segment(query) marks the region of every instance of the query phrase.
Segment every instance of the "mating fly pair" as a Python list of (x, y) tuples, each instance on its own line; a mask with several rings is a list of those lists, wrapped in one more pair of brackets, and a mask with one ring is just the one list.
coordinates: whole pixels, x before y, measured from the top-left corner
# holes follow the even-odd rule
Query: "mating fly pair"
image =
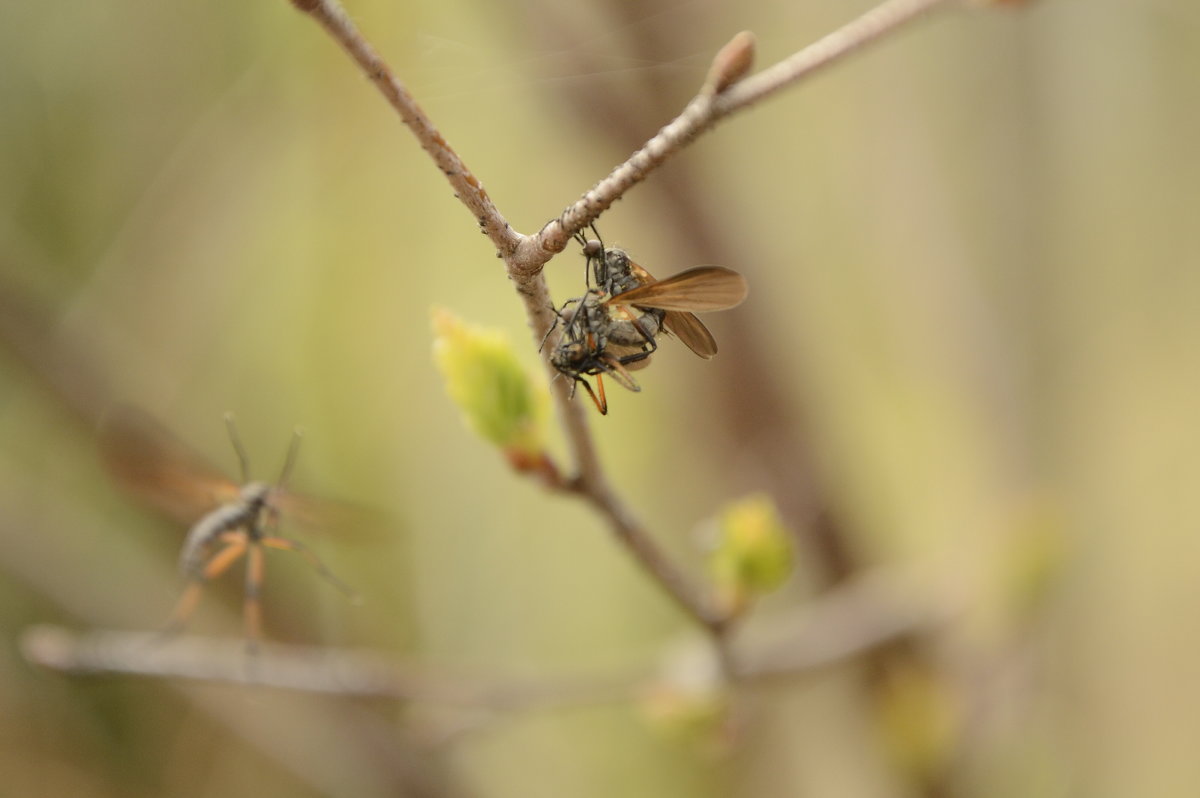
[(173, 632), (182, 628), (196, 607), (207, 582), (220, 576), (242, 557), (246, 557), (244, 620), (249, 645), (253, 650), (261, 636), (262, 620), (261, 595), (265, 548), (289, 550), (302, 555), (316, 571), (349, 597), (354, 598), (355, 592), (342, 582), (302, 543), (274, 534), (282, 515), (313, 522), (326, 513), (325, 503), (286, 491), (284, 486), (298, 453), (299, 430), (293, 438), (278, 482), (273, 485), (249, 480), (248, 459), (233, 424), (232, 416), (226, 416), (226, 425), (241, 467), (242, 486), (230, 481), (146, 415), (128, 408), (112, 412), (101, 430), (101, 450), (108, 467), (126, 488), (150, 505), (190, 527), (179, 558), (179, 568), (188, 583), (173, 612), (166, 631)]
[[(564, 330), (549, 359), (558, 371), (584, 387), (602, 415), (608, 412), (602, 376), (608, 375), (634, 393), (641, 390), (630, 373), (648, 365), (651, 356), (657, 349), (657, 337), (662, 332), (673, 334), (701, 358), (709, 359), (718, 352), (714, 337), (693, 313), (733, 308), (744, 300), (748, 290), (744, 276), (730, 269), (716, 266), (694, 267), (659, 282), (619, 248), (606, 248), (598, 238), (590, 240), (576, 233), (586, 259), (589, 288), (584, 296), (569, 301), (557, 313)], [(586, 376), (596, 376), (597, 388), (594, 392)], [(593, 277), (597, 287), (589, 287)]]

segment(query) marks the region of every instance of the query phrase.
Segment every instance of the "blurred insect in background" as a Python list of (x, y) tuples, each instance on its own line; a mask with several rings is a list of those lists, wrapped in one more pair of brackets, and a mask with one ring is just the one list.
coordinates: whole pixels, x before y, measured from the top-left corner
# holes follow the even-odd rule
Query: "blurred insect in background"
[[(597, 286), (580, 298), (568, 301), (557, 313), (564, 330), (549, 359), (558, 371), (584, 387), (602, 414), (608, 412), (602, 378), (606, 373), (632, 392), (641, 390), (629, 372), (646, 367), (657, 348), (657, 337), (662, 331), (674, 335), (699, 356), (708, 360), (718, 352), (714, 337), (694, 313), (734, 308), (745, 299), (749, 289), (743, 276), (728, 268), (713, 266), (694, 267), (659, 282), (621, 249), (606, 248), (598, 238), (589, 240), (577, 234), (587, 260), (589, 281), (594, 278)], [(597, 391), (593, 391), (585, 376), (596, 376)]]
[(301, 435), (298, 429), (291, 442), (279, 480), (273, 485), (249, 480), (249, 462), (231, 415), (225, 416), (226, 426), (241, 467), (242, 485), (232, 482), (145, 414), (131, 408), (121, 408), (110, 413), (101, 427), (101, 451), (106, 464), (123, 486), (150, 505), (190, 527), (179, 557), (179, 567), (187, 583), (166, 627), (168, 634), (182, 629), (197, 606), (206, 583), (220, 576), (245, 555), (244, 621), (248, 644), (253, 650), (261, 637), (262, 623), (261, 595), (266, 547), (298, 552), (318, 573), (354, 601), (356, 593), (332, 573), (314, 553), (298, 541), (274, 534), (282, 515), (318, 523), (328, 503), (287, 491), (285, 485), (297, 456)]

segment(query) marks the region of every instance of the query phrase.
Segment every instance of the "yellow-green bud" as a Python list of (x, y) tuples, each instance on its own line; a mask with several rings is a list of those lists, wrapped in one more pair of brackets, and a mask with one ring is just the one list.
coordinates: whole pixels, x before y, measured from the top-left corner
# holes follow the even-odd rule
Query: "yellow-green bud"
[(716, 544), (710, 560), (711, 573), (730, 610), (740, 611), (752, 597), (778, 587), (791, 572), (793, 558), (791, 541), (772, 500), (764, 494), (756, 494), (725, 506), (718, 519)]
[(436, 307), (433, 312), (434, 359), (445, 380), (448, 394), (461, 410), (465, 424), (477, 434), (501, 448), (514, 465), (539, 463), (545, 460), (541, 435), (544, 412), (544, 392), (539, 392), (517, 358), (510, 342), (504, 332), (468, 324), (446, 309)]

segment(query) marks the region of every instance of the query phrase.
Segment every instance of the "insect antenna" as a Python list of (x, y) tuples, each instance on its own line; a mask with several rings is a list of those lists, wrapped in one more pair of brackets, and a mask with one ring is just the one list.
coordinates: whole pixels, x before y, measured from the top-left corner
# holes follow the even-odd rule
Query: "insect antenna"
[(283, 487), (289, 478), (298, 456), (299, 447), (305, 431), (300, 427), (295, 427), (293, 434), (281, 473), (277, 482), (277, 487)]
[(248, 456), (237, 431), (234, 414), (230, 411), (225, 413), (224, 419), (229, 437), (237, 455), (240, 467), (242, 484), (247, 484), (250, 480), (250, 472)]

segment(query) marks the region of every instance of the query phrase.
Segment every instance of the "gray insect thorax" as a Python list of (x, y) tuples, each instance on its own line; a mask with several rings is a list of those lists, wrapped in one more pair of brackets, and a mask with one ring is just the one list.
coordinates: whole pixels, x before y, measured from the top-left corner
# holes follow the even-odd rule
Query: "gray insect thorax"
[(241, 488), (238, 501), (218, 507), (204, 516), (190, 528), (180, 555), (179, 566), (184, 575), (197, 576), (207, 558), (207, 550), (222, 534), (243, 527), (252, 536), (259, 532), (261, 514), (265, 508), (271, 490), (271, 486), (258, 482), (251, 482)]

